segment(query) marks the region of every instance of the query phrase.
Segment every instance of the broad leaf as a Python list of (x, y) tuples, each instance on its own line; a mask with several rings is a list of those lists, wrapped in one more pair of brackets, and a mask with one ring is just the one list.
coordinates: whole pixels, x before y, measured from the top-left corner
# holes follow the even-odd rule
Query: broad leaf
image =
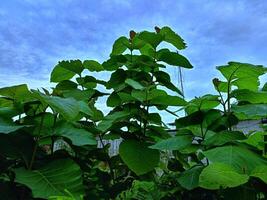
[(61, 114), (66, 120), (70, 120), (70, 121), (75, 119), (79, 113), (80, 109), (79, 102), (72, 98), (64, 98), (53, 96), (46, 96), (40, 93), (36, 92), (35, 93), (39, 99), (43, 102), (47, 104), (55, 111)]
[(84, 194), (84, 191), (82, 183), (82, 174), (80, 169), (78, 165), (71, 160), (67, 159), (59, 159), (61, 160), (56, 160), (49, 163), (43, 167), (39, 169), (31, 171), (21, 168), (15, 170), (16, 176), (15, 181), (25, 185), (31, 189), (33, 194), (33, 198), (43, 198), (47, 199), (51, 196), (62, 195), (67, 195), (66, 190), (70, 192), (75, 198), (79, 198), (80, 196)]
[(265, 104), (245, 104), (247, 105), (235, 106), (234, 106), (231, 108), (234, 113), (237, 114), (238, 118), (243, 120), (247, 119), (251, 120), (252, 119), (261, 119), (266, 117), (267, 115), (267, 105)]
[(258, 90), (259, 84), (260, 84), (259, 80), (259, 76), (263, 75), (266, 71), (266, 70), (267, 69), (260, 65), (254, 65), (245, 63), (233, 62), (229, 62), (228, 65), (216, 67), (231, 84), (237, 86), (239, 90), (240, 89)]
[(239, 101), (244, 101), (255, 104), (266, 103), (267, 103), (267, 92), (263, 91), (253, 91), (246, 89), (238, 89), (240, 90), (235, 90), (231, 93), (231, 97), (233, 97), (237, 99)]
[(211, 190), (215, 190), (217, 189), (224, 188), (222, 189), (236, 187), (240, 185), (244, 184), (248, 181), (249, 177), (248, 175), (243, 174), (239, 174), (239, 173), (235, 171), (235, 169), (230, 166), (226, 164), (220, 163), (212, 163), (212, 164), (203, 169), (203, 170), (200, 175), (199, 179), (199, 183), (200, 187)]
[(0, 97), (2, 96), (10, 98), (18, 102), (24, 102), (32, 99), (31, 94), (31, 93), (28, 89), (27, 85), (25, 84), (21, 84), (23, 85), (17, 85), (9, 87), (0, 88)]
[(181, 50), (186, 48), (186, 44), (185, 44), (183, 39), (170, 28), (166, 26), (161, 28), (159, 33), (163, 36), (163, 40), (171, 44), (177, 48), (177, 49)]
[(258, 166), (251, 172), (250, 176), (256, 177), (261, 179), (261, 180), (267, 184), (267, 165), (260, 165), (262, 166)]
[(182, 98), (177, 96), (165, 95), (161, 95), (163, 96), (156, 96), (155, 98), (151, 99), (150, 103), (156, 105), (175, 106), (182, 106), (186, 105), (186, 101)]
[(90, 71), (94, 72), (94, 71), (98, 72), (103, 70), (104, 69), (102, 65), (96, 61), (92, 60), (85, 60), (83, 63), (84, 68), (89, 70)]
[(144, 41), (148, 43), (155, 49), (156, 49), (156, 48), (163, 40), (163, 36), (159, 34), (151, 32), (145, 31), (141, 32), (138, 36), (138, 38), (139, 38)]
[(50, 82), (60, 82), (64, 80), (68, 80), (72, 78), (75, 74), (81, 74), (81, 73), (83, 70), (82, 62), (79, 60), (72, 60), (68, 61), (62, 61), (57, 64), (54, 68), (51, 74), (50, 80), (52, 81)]
[(226, 144), (226, 143), (241, 140), (245, 140), (246, 138), (246, 137), (242, 132), (236, 131), (224, 131), (217, 133), (205, 140), (202, 144), (210, 146), (220, 146)]
[(0, 117), (0, 133), (8, 133), (13, 132), (26, 126), (23, 125), (18, 125), (13, 122), (10, 120), (5, 119)]
[(111, 55), (119, 55), (123, 53), (127, 48), (129, 45), (130, 47), (129, 40), (125, 37), (123, 36), (119, 38), (114, 42)]
[(161, 61), (162, 61), (170, 65), (178, 66), (186, 68), (193, 68), (193, 67), (189, 61), (183, 56), (179, 54), (174, 52), (170, 52), (170, 51), (166, 49), (163, 49), (158, 52), (158, 60)]
[(262, 157), (251, 151), (250, 150), (240, 146), (236, 146), (230, 145), (228, 146), (224, 146), (205, 151), (204, 154), (211, 162), (218, 162), (230, 165), (231, 166), (236, 170), (241, 173), (249, 173), (253, 170), (259, 165), (263, 165), (267, 164), (266, 160)]
[(202, 173), (203, 167), (201, 166), (196, 166), (192, 168), (185, 171), (181, 173), (178, 179), (178, 181), (180, 185), (188, 190), (191, 190), (198, 187), (199, 185), (199, 178), (201, 171)]
[(77, 146), (88, 145), (96, 145), (97, 143), (95, 138), (92, 133), (86, 130), (81, 128), (77, 128), (69, 123), (59, 123), (56, 127), (54, 133), (54, 135), (65, 137), (71, 140), (72, 144)]
[(127, 166), (134, 172), (138, 175), (141, 175), (151, 171), (158, 165), (159, 159), (159, 153), (158, 151), (153, 149), (149, 149), (145, 144), (134, 140), (124, 140), (120, 145), (119, 149), (119, 153), (122, 159)]
[(192, 144), (192, 136), (186, 135), (182, 136), (177, 136), (162, 140), (151, 146), (149, 148), (153, 149), (164, 150), (181, 150), (188, 146)]
[(124, 82), (135, 89), (141, 90), (144, 89), (144, 86), (142, 85), (138, 82), (132, 79), (129, 79), (129, 78), (125, 80), (126, 81)]

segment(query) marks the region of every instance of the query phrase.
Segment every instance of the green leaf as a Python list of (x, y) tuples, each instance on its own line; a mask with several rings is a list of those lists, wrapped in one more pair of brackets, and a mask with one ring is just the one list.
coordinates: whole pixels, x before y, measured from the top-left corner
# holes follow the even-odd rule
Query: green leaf
[(32, 99), (31, 94), (31, 93), (28, 89), (27, 85), (25, 84), (21, 84), (23, 85), (17, 85), (9, 87), (0, 88), (0, 96), (2, 96), (10, 98), (18, 102), (25, 102)]
[(13, 122), (13, 121), (5, 119), (0, 117), (0, 133), (10, 133), (22, 128), (26, 126), (23, 125), (18, 125)]
[(95, 72), (103, 71), (104, 69), (102, 65), (96, 61), (92, 60), (85, 60), (83, 63), (84, 68), (87, 69), (92, 72), (97, 71)]
[(95, 138), (92, 133), (84, 129), (75, 127), (69, 123), (66, 123), (62, 122), (64, 123), (59, 123), (56, 127), (54, 133), (54, 135), (62, 136), (67, 138), (71, 140), (72, 144), (77, 146), (88, 145), (96, 145), (97, 143)]
[(237, 114), (238, 118), (242, 120), (247, 119), (261, 119), (266, 117), (267, 115), (267, 105), (265, 104), (248, 104), (239, 106), (234, 106), (230, 109), (236, 114)]
[(155, 144), (149, 147), (149, 148), (153, 149), (164, 150), (181, 150), (192, 144), (192, 136), (186, 135), (182, 136), (177, 136), (162, 140), (161, 140)]
[(220, 146), (230, 142), (241, 140), (245, 140), (246, 138), (246, 137), (242, 132), (236, 131), (223, 131), (218, 133), (217, 133), (205, 140), (202, 144), (209, 146)]
[(170, 28), (166, 26), (161, 28), (159, 33), (163, 36), (163, 40), (171, 44), (177, 48), (177, 49), (181, 50), (186, 48), (186, 44), (185, 44), (183, 39)]
[(15, 181), (25, 185), (31, 189), (33, 194), (33, 198), (42, 198), (46, 199), (51, 196), (60, 195), (67, 195), (66, 190), (70, 192), (75, 198), (79, 198), (81, 194), (84, 195), (84, 189), (82, 183), (82, 174), (80, 169), (78, 165), (69, 159), (59, 159), (61, 160), (56, 160), (49, 163), (43, 167), (39, 169), (31, 171), (21, 168), (15, 170), (16, 176)]
[(113, 107), (117, 106), (121, 104), (121, 100), (120, 96), (116, 93), (113, 92), (108, 98), (107, 101), (107, 106), (112, 107)]
[(56, 85), (56, 89), (61, 90), (70, 90), (77, 89), (77, 85), (78, 86), (75, 82), (68, 80), (64, 80), (60, 82)]
[(258, 149), (263, 151), (264, 149), (264, 135), (266, 135), (266, 133), (265, 132), (257, 131), (259, 132), (254, 132), (248, 136), (249, 137), (245, 140), (242, 140), (242, 142), (243, 142), (250, 145), (255, 147), (258, 148)]
[(261, 179), (263, 182), (267, 184), (267, 165), (260, 165), (262, 166), (258, 166), (251, 172), (250, 176), (256, 177)]
[(144, 31), (140, 33), (139, 34), (137, 37), (144, 41), (148, 43), (155, 49), (156, 49), (156, 48), (163, 40), (163, 36), (159, 34), (151, 32), (145, 31)]
[(138, 175), (142, 175), (153, 170), (158, 164), (159, 162), (159, 153), (158, 151), (153, 149), (149, 149), (145, 144), (134, 140), (124, 140), (120, 145), (119, 149), (119, 153), (123, 161), (132, 171)]
[(70, 121), (75, 119), (79, 113), (80, 109), (79, 102), (72, 98), (64, 98), (53, 96), (46, 96), (40, 93), (36, 92), (35, 93), (39, 99), (43, 102), (47, 104), (55, 111), (61, 114), (66, 120), (70, 120)]
[(171, 90), (174, 91), (183, 96), (182, 92), (173, 84), (171, 83), (171, 79), (169, 74), (165, 72), (161, 71), (156, 71), (158, 72), (154, 72), (153, 74), (156, 78), (156, 79), (161, 85), (166, 87)]
[(155, 98), (151, 99), (150, 103), (156, 105), (175, 106), (182, 106), (186, 105), (186, 101), (182, 98), (177, 96), (165, 95), (161, 95), (163, 96), (156, 96)]
[(107, 115), (98, 125), (98, 129), (104, 132), (108, 130), (114, 123), (122, 120), (128, 119), (128, 118), (131, 114), (130, 112), (122, 111), (117, 111), (119, 112), (115, 112)]
[(178, 179), (178, 181), (180, 185), (188, 190), (191, 190), (198, 187), (199, 185), (199, 178), (201, 171), (202, 173), (203, 167), (201, 166), (196, 166), (192, 168), (185, 171), (181, 173)]
[(230, 145), (229, 146), (225, 146), (214, 148), (210, 150), (204, 152), (204, 155), (212, 162), (218, 162), (230, 165), (231, 166), (239, 172), (242, 173), (250, 173), (253, 169), (259, 165), (262, 165), (267, 164), (266, 160), (262, 157), (251, 151), (250, 150), (240, 146), (236, 146)]
[(249, 177), (248, 175), (242, 174), (237, 173), (232, 167), (226, 164), (220, 163), (212, 163), (212, 164), (203, 169), (203, 170), (200, 175), (199, 179), (199, 183), (200, 187), (211, 190), (215, 190), (217, 189), (224, 188), (222, 189), (236, 187), (240, 185), (244, 184), (248, 181)]
[(253, 91), (246, 89), (237, 89), (239, 90), (235, 90), (231, 93), (231, 97), (233, 97), (237, 99), (239, 101), (245, 101), (250, 103), (255, 104), (267, 103), (267, 92), (263, 91)]
[(127, 58), (125, 56), (121, 55), (112, 55), (108, 60), (102, 63), (102, 67), (103, 66), (105, 70), (110, 71), (116, 70), (122, 66), (127, 63)]
[(170, 65), (178, 66), (186, 68), (193, 68), (193, 67), (189, 61), (183, 56), (177, 53), (173, 52), (171, 52), (167, 49), (161, 49), (158, 53), (158, 60), (161, 61), (162, 61)]
[(263, 75), (266, 71), (266, 70), (267, 69), (260, 65), (254, 65), (245, 63), (233, 62), (229, 62), (228, 65), (222, 66), (218, 66), (217, 68), (222, 74), (231, 84), (237, 86), (239, 90), (240, 89), (247, 89), (257, 91), (260, 84), (259, 80), (259, 76)]
[(119, 38), (114, 42), (111, 55), (119, 55), (123, 53), (127, 48), (129, 46), (130, 46), (129, 40), (125, 37), (123, 36)]
[(72, 78), (75, 74), (81, 74), (81, 73), (83, 70), (84, 69), (81, 61), (79, 60), (71, 60), (69, 61), (62, 61), (57, 64), (53, 70), (50, 78), (51, 82), (60, 82), (64, 80), (68, 80)]
[(190, 114), (199, 110), (208, 110), (217, 107), (220, 103), (218, 97), (220, 96), (216, 95), (206, 94), (208, 95), (201, 96), (203, 97), (198, 97), (188, 102), (188, 103), (185, 108), (185, 111), (188, 113), (186, 114)]
[(138, 82), (132, 79), (127, 78), (125, 81), (125, 83), (134, 88), (135, 89), (141, 90), (144, 89), (144, 86), (142, 85)]

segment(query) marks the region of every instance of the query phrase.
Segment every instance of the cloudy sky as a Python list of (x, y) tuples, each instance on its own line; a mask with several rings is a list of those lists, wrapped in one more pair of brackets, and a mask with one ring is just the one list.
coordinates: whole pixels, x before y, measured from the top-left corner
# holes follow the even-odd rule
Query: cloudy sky
[[(201, 0), (137, 0), (133, 1), (119, 0), (1, 0), (0, 7), (0, 87), (15, 84), (26, 83), (32, 87), (48, 86), (50, 71), (59, 60), (68, 59), (95, 59), (101, 62), (108, 58), (114, 40), (121, 35), (128, 35), (128, 31), (132, 29), (137, 31), (152, 30), (154, 26), (169, 26), (183, 37), (189, 47), (182, 52), (194, 65), (194, 69), (184, 71), (185, 93), (187, 97), (199, 96), (207, 92), (212, 92), (211, 79), (219, 74), (214, 67), (225, 64), (229, 61), (236, 61), (267, 65), (267, 0), (233, 0), (229, 1)], [(173, 78), (177, 82), (176, 68), (169, 68)]]

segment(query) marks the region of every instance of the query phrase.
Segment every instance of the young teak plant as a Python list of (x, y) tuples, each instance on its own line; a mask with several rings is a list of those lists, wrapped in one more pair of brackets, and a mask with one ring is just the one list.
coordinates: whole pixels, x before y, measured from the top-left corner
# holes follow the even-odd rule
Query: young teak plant
[[(24, 84), (0, 89), (0, 199), (69, 199), (141, 199), (167, 200), (181, 199), (266, 199), (267, 165), (264, 146), (265, 128), (247, 133), (237, 128), (240, 121), (249, 120), (259, 120), (267, 116), (267, 96), (266, 87), (259, 89), (259, 77), (266, 73), (266, 67), (230, 61), (227, 65), (217, 67), (225, 80), (213, 79), (213, 84), (218, 94), (209, 94), (187, 101), (181, 91), (172, 82), (167, 67), (193, 68), (190, 63), (180, 52), (187, 47), (182, 38), (168, 27), (155, 27), (155, 31), (129, 32), (129, 37), (122, 36), (114, 42), (109, 59), (102, 63), (92, 60), (72, 60), (59, 62), (53, 69), (50, 81), (55, 84), (52, 89), (30, 90)], [(164, 121), (162, 115), (172, 115), (176, 117), (174, 132)], [(118, 154), (114, 155), (109, 153), (110, 141), (119, 142)], [(173, 110), (174, 106), (179, 111), (183, 110), (186, 115), (179, 117)], [(111, 76), (106, 80), (99, 80), (97, 74), (103, 74)], [(107, 104), (99, 107), (99, 99)], [(109, 113), (104, 112), (104, 108), (109, 108)]]

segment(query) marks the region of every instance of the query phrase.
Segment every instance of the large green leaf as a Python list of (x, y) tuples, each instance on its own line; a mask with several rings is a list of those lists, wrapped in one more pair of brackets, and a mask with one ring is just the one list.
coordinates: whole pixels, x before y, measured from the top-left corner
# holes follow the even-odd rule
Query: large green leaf
[(178, 66), (186, 68), (193, 68), (193, 67), (189, 61), (183, 56), (178, 53), (172, 52), (171, 52), (167, 49), (163, 49), (158, 52), (158, 60), (161, 61), (162, 61), (170, 65)]
[(81, 74), (81, 73), (83, 70), (82, 62), (79, 60), (72, 60), (68, 61), (62, 61), (57, 64), (54, 68), (51, 74), (50, 80), (52, 81), (50, 82), (60, 82), (64, 80), (68, 80), (72, 78), (75, 74)]
[(144, 86), (142, 85), (138, 82), (132, 79), (128, 78), (125, 80), (125, 83), (134, 88), (135, 89), (139, 89), (140, 90), (144, 89)]
[(25, 185), (31, 189), (33, 194), (33, 198), (43, 198), (47, 199), (51, 196), (66, 195), (68, 194), (66, 190), (71, 193), (77, 200), (80, 196), (84, 195), (84, 191), (82, 183), (82, 174), (80, 169), (78, 165), (69, 159), (59, 159), (61, 160), (56, 160), (49, 163), (43, 167), (39, 169), (31, 171), (21, 168), (15, 170), (16, 176), (15, 181)]
[(163, 40), (171, 44), (177, 48), (177, 49), (181, 50), (186, 48), (186, 44), (185, 44), (183, 39), (170, 28), (166, 26), (161, 28), (159, 33), (163, 36)]
[(124, 140), (120, 145), (119, 149), (119, 153), (122, 159), (127, 166), (134, 172), (138, 175), (141, 175), (151, 171), (158, 165), (159, 159), (159, 151), (153, 149), (149, 149), (146, 144), (133, 140)]
[(249, 173), (259, 165), (263, 165), (267, 164), (266, 160), (262, 157), (260, 156), (248, 149), (240, 146), (228, 145), (230, 146), (225, 146), (219, 147), (203, 152), (206, 157), (212, 162), (218, 162), (230, 165), (231, 166), (239, 172), (242, 173)]
[(0, 88), (0, 97), (2, 96), (7, 97), (19, 102), (20, 101), (22, 102), (27, 101), (32, 99), (31, 94), (31, 93), (28, 89), (27, 85), (25, 84), (21, 84), (23, 85), (17, 85), (9, 87)]
[(260, 165), (262, 166), (258, 166), (251, 172), (250, 176), (256, 177), (261, 179), (261, 180), (267, 184), (267, 165)]
[(190, 101), (188, 103), (185, 108), (185, 111), (189, 114), (190, 114), (196, 111), (201, 110), (206, 110), (211, 109), (217, 107), (220, 103), (218, 97), (220, 96), (216, 95), (214, 95), (208, 94), (201, 97), (197, 97)]
[(217, 68), (223, 75), (231, 84), (237, 86), (239, 90), (240, 89), (258, 90), (259, 84), (260, 84), (259, 80), (259, 76), (263, 75), (266, 71), (266, 70), (267, 69), (260, 65), (254, 65), (245, 63), (233, 62), (229, 62), (228, 65), (222, 66), (218, 66)]
[(178, 179), (178, 181), (180, 185), (188, 190), (191, 190), (198, 187), (199, 185), (199, 178), (200, 174), (203, 169), (203, 166), (196, 166), (192, 168), (185, 171), (181, 173)]
[(144, 41), (148, 43), (155, 49), (156, 49), (156, 48), (163, 40), (163, 36), (159, 34), (151, 32), (146, 31), (142, 31), (144, 32), (139, 33), (138, 38), (139, 38)]
[(267, 103), (267, 92), (263, 91), (253, 91), (246, 89), (237, 89), (239, 90), (234, 90), (231, 94), (232, 97), (234, 97), (239, 101), (244, 101), (255, 104), (266, 103)]
[(98, 72), (103, 70), (104, 69), (102, 65), (96, 61), (92, 60), (85, 60), (83, 63), (84, 68), (89, 70), (90, 71), (94, 72), (94, 71)]
[(234, 113), (237, 114), (238, 118), (241, 119), (250, 119), (248, 120), (255, 119), (261, 119), (266, 117), (267, 115), (267, 104), (246, 104), (244, 105), (238, 106), (234, 106), (231, 108)]
[(181, 95), (183, 95), (181, 91), (172, 83), (171, 84), (171, 79), (169, 74), (163, 71), (156, 71), (158, 72), (154, 72), (153, 75), (156, 77), (157, 83), (158, 81), (161, 85), (166, 87), (171, 90), (176, 92)]
[(177, 136), (162, 140), (151, 146), (149, 147), (153, 149), (164, 150), (181, 150), (188, 146), (192, 144), (192, 136), (186, 135), (182, 135), (184, 136)]
[(108, 115), (98, 124), (98, 129), (104, 132), (108, 130), (115, 122), (126, 119), (128, 120), (128, 118), (131, 114), (130, 112), (122, 111), (117, 111), (119, 112), (115, 112)]
[(73, 98), (63, 98), (55, 96), (47, 96), (37, 92), (35, 92), (37, 98), (39, 98), (42, 102), (47, 104), (55, 111), (61, 114), (66, 120), (70, 120), (70, 121), (75, 119), (79, 113), (80, 109), (79, 102), (77, 101)]
[(155, 98), (151, 99), (150, 103), (153, 104), (157, 105), (174, 106), (182, 106), (186, 105), (186, 101), (182, 98), (177, 96), (165, 95), (161, 95), (163, 96), (156, 96)]
[(0, 117), (0, 133), (8, 133), (13, 132), (19, 129), (24, 127), (24, 125), (18, 125), (13, 122), (10, 120), (5, 119)]
[(88, 145), (96, 145), (97, 143), (95, 138), (93, 134), (90, 132), (84, 129), (75, 127), (69, 123), (59, 123), (56, 127), (54, 133), (56, 135), (65, 137), (71, 140), (72, 144), (77, 146)]
[(130, 44), (129, 45), (129, 40), (125, 37), (123, 36), (119, 38), (114, 42), (111, 55), (119, 55), (123, 53), (127, 48)]
[(205, 140), (202, 144), (210, 146), (220, 146), (226, 144), (226, 143), (241, 140), (245, 140), (246, 138), (246, 137), (242, 132), (236, 131), (224, 131), (217, 133)]
[(214, 190), (222, 188), (229, 188), (236, 187), (240, 185), (244, 184), (248, 181), (249, 177), (248, 175), (244, 174), (239, 174), (239, 173), (235, 171), (235, 169), (230, 166), (226, 164), (220, 163), (212, 163), (212, 164), (203, 169), (203, 170), (200, 175), (199, 179), (199, 183), (200, 187), (211, 190)]

